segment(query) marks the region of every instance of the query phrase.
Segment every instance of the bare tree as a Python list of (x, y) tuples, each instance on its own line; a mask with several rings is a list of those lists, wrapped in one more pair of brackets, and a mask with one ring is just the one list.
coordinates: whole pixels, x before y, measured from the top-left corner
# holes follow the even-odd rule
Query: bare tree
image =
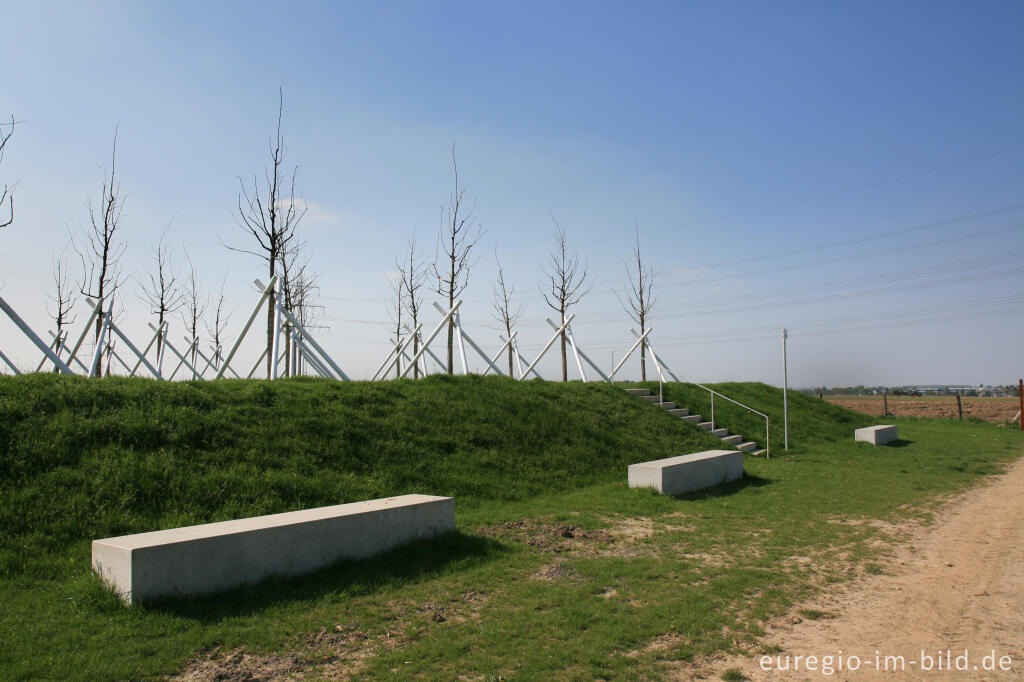
[(226, 310), (226, 299), (224, 291), (227, 273), (224, 274), (220, 289), (213, 307), (213, 320), (211, 325), (208, 321), (204, 320), (204, 325), (213, 343), (213, 348), (215, 368), (219, 369), (221, 357), (223, 334), (232, 314)]
[[(522, 306), (513, 309), (511, 298), (515, 292), (514, 287), (506, 285), (500, 260), (495, 252), (498, 269), (497, 281), (493, 287), (493, 305), (496, 319), (505, 329), (508, 338), (512, 339), (512, 331), (522, 313)], [(513, 378), (513, 348), (510, 342), (508, 350), (508, 376)]]
[[(419, 323), (419, 318), (423, 302), (421, 290), (425, 282), (427, 274), (425, 265), (416, 255), (416, 241), (414, 233), (407, 246), (406, 254), (402, 262), (396, 264), (401, 273), (400, 286), (403, 293), (403, 304), (410, 319), (413, 335), (413, 358), (419, 350), (419, 338), (416, 334), (416, 328)], [(414, 378), (419, 378), (419, 362), (413, 368)]]
[[(635, 239), (634, 258), (632, 263), (627, 264), (626, 268), (630, 289), (626, 293), (626, 300), (619, 299), (629, 316), (639, 325), (641, 335), (646, 330), (650, 315), (656, 301), (653, 291), (653, 287), (656, 274), (651, 266), (645, 266), (640, 251), (638, 227), (635, 227)], [(640, 352), (641, 374), (641, 380), (646, 382), (646, 337), (641, 342)]]
[[(284, 161), (286, 153), (281, 132), (281, 125), (283, 113), (283, 90), (279, 90), (279, 108), (275, 136), (269, 140), (270, 165), (265, 168), (265, 182), (262, 189), (254, 175), (251, 191), (240, 176), (241, 193), (238, 198), (238, 210), (239, 226), (256, 240), (258, 248), (253, 250), (227, 246), (232, 250), (257, 256), (267, 263), (269, 279), (274, 278), (283, 255), (288, 252), (296, 235), (296, 228), (306, 212), (306, 206), (295, 194), (295, 183), (298, 167), (292, 169), (290, 185), (285, 175)], [(274, 331), (274, 301), (270, 300), (267, 307), (267, 378), (271, 375), (272, 354)]]
[[(78, 316), (71, 316), (70, 312), (77, 301), (72, 284), (69, 280), (66, 263), (64, 259), (64, 251), (54, 257), (53, 266), (53, 280), (55, 287), (55, 295), (46, 294), (49, 302), (55, 306), (55, 310), (51, 310), (49, 305), (46, 306), (48, 315), (54, 319), (56, 327), (56, 337), (54, 351), (58, 356), (61, 352), (61, 340), (63, 329), (66, 325), (74, 324)], [(59, 372), (59, 368), (54, 367), (54, 373)]]
[[(6, 217), (0, 217), (0, 228), (6, 227), (12, 223), (14, 219), (13, 198), (13, 189), (4, 184), (0, 192), (0, 210), (2, 210), (5, 201), (8, 205), (7, 213)], [(16, 123), (12, 115), (10, 123), (6, 123), (0, 124), (0, 162), (2, 162), (5, 148), (13, 134)]]
[[(588, 290), (583, 288), (587, 278), (587, 272), (585, 264), (581, 269), (578, 255), (569, 248), (566, 233), (555, 220), (556, 232), (555, 245), (549, 257), (548, 265), (543, 271), (549, 286), (548, 290), (541, 288), (542, 295), (547, 305), (560, 314), (560, 325), (564, 325), (568, 309), (580, 301)], [(562, 382), (567, 381), (566, 333), (563, 329), (561, 336), (561, 352)]]
[(203, 295), (194, 264), (191, 260), (187, 250), (185, 250), (185, 257), (188, 264), (188, 271), (182, 294), (183, 298), (182, 313), (182, 320), (192, 340), (191, 349), (189, 355), (190, 364), (195, 368), (197, 364), (199, 327), (207, 308), (207, 301), (203, 300)]
[[(467, 208), (464, 204), (465, 189), (460, 186), (455, 151), (455, 143), (452, 147), (452, 156), (454, 179), (454, 189), (450, 197), (448, 209), (441, 209), (441, 222), (437, 253), (432, 267), (436, 282), (436, 291), (441, 295), (447, 297), (449, 311), (454, 304), (456, 299), (467, 288), (470, 268), (469, 257), (472, 249), (483, 234), (482, 228), (477, 223), (474, 213), (475, 203)], [(447, 374), (453, 374), (453, 346), (455, 319), (449, 319), (447, 334)]]
[[(311, 320), (313, 305), (313, 294), (318, 285), (318, 277), (310, 270), (308, 258), (302, 253), (304, 244), (293, 240), (281, 254), (279, 266), (285, 307), (294, 315), (302, 326), (306, 327)], [(292, 324), (285, 321), (285, 359), (284, 376), (290, 376), (296, 373), (296, 368), (292, 367), (291, 359), (292, 353)]]
[[(402, 332), (402, 314), (404, 310), (404, 287), (400, 275), (393, 279), (389, 279), (393, 299), (387, 303), (388, 313), (395, 325), (395, 337), (396, 351), (401, 342)], [(401, 361), (395, 362), (395, 378), (398, 379), (401, 375)], [(397, 264), (397, 258), (396, 257), (396, 270), (402, 270)]]
[[(80, 294), (100, 301), (95, 326), (95, 336), (98, 344), (104, 314), (111, 311), (111, 300), (120, 285), (120, 273), (119, 264), (125, 250), (126, 245), (118, 239), (125, 198), (116, 179), (116, 156), (117, 134), (115, 129), (109, 177), (105, 169), (98, 207), (88, 200), (89, 224), (83, 228), (86, 243), (80, 251), (76, 245), (82, 264), (83, 274), (80, 290)], [(103, 375), (102, 358), (97, 367), (97, 375)], [(108, 341), (106, 352), (109, 358), (112, 347)]]
[(186, 299), (179, 283), (172, 250), (166, 239), (169, 225), (162, 234), (151, 255), (153, 262), (153, 269), (147, 268), (146, 275), (148, 281), (142, 280), (140, 297), (150, 309), (150, 313), (157, 317), (158, 334), (157, 339), (157, 358), (161, 356), (163, 348), (164, 334), (163, 326), (168, 316), (181, 308)]

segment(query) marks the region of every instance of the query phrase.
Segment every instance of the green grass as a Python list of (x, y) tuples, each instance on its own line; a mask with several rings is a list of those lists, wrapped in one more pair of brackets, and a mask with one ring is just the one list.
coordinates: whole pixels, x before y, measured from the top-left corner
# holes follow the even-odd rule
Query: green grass
[[(840, 422), (783, 458), (746, 458), (744, 480), (675, 499), (624, 486), (626, 463), (715, 447), (718, 440), (610, 386), (463, 378), (371, 384), (300, 380), (182, 384), (32, 376), (0, 380), (0, 679), (140, 679), (175, 673), (194, 657), (222, 659), (239, 647), (264, 666), (299, 666), (316, 676), (524, 679), (657, 679), (673, 667), (717, 651), (756, 651), (763, 622), (830, 584), (885, 564), (874, 520), (926, 516), (937, 500), (1001, 469), (1024, 445), (1020, 432), (984, 424), (900, 420), (900, 447), (874, 447), (851, 440), (861, 415), (840, 410)], [(125, 608), (89, 571), (89, 541), (93, 538), (410, 492), (456, 495), (458, 532), (432, 543), (414, 545), (367, 562), (337, 565), (304, 579), (280, 580), (207, 598)], [(827, 427), (835, 408), (810, 397), (802, 416)], [(752, 384), (752, 397), (771, 403), (774, 392)], [(224, 666), (248, 665), (237, 656)]]

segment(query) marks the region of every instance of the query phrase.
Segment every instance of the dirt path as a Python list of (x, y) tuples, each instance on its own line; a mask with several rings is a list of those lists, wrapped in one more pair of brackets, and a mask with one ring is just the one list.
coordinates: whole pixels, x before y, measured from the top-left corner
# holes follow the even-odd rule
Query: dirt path
[[(826, 617), (815, 620), (791, 616), (771, 624), (764, 645), (782, 648), (773, 654), (765, 672), (761, 656), (730, 658), (705, 662), (699, 669), (679, 670), (681, 679), (700, 677), (720, 680), (725, 672), (735, 667), (751, 680), (920, 680), (943, 679), (971, 680), (1024, 679), (1024, 459), (991, 483), (963, 494), (944, 507), (935, 525), (911, 532), (909, 542), (899, 549), (886, 575), (872, 576), (799, 608), (806, 613), (813, 609), (826, 613)], [(851, 672), (850, 656), (859, 656), (861, 670)], [(832, 674), (823, 673), (824, 657), (831, 655)], [(778, 670), (786, 664), (789, 655), (789, 671)], [(798, 672), (795, 667), (797, 655), (801, 656)], [(805, 657), (818, 656), (812, 665)], [(840, 650), (844, 669), (839, 671)]]

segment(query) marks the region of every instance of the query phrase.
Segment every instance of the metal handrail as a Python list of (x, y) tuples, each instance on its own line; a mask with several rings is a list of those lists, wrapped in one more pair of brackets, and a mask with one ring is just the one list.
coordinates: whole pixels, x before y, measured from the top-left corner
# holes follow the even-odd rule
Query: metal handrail
[[(688, 380), (689, 383), (708, 391), (711, 396), (710, 400), (711, 404), (711, 416), (712, 430), (714, 430), (714, 395), (724, 399), (764, 418), (766, 422), (766, 447), (765, 449), (766, 459), (770, 458), (770, 421), (768, 415), (740, 402), (733, 399), (717, 391), (692, 380)], [(655, 365), (660, 367), (655, 360)]]

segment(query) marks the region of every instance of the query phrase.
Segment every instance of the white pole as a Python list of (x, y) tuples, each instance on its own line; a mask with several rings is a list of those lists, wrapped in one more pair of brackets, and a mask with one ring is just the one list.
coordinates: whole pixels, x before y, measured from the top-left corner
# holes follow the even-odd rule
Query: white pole
[[(263, 291), (257, 304), (254, 308), (251, 314), (224, 361), (214, 378), (218, 379), (222, 378), (245, 336), (249, 330), (256, 317), (262, 309), (262, 305), (271, 294), (279, 278), (275, 276), (267, 287), (262, 287)], [(266, 357), (266, 350), (264, 350), (263, 357)]]
[(784, 327), (782, 331), (784, 358), (784, 442), (784, 446), (787, 451), (789, 450), (788, 431), (788, 369), (787, 346), (788, 332)]
[[(556, 331), (554, 335), (550, 339), (530, 366), (526, 369), (526, 374), (530, 373), (554, 343), (563, 331), (571, 322), (574, 318), (576, 314), (571, 314)], [(523, 379), (522, 375), (519, 379)]]
[(455, 324), (457, 332), (458, 347), (464, 376), (468, 374), (468, 367), (464, 344), (461, 323), (461, 317), (460, 313), (455, 313)]
[(281, 315), (283, 307), (282, 302), (282, 293), (280, 287), (275, 287), (274, 329), (274, 333), (272, 346), (271, 367), (271, 379), (276, 380), (279, 375), (279, 356), (281, 329)]
[[(439, 324), (431, 334), (427, 338), (425, 342), (420, 346), (420, 350), (413, 356), (412, 363), (417, 363), (430, 344), (441, 330), (443, 326), (448, 324), (450, 319), (457, 313), (462, 302), (461, 299), (456, 301), (451, 310), (444, 316)], [(409, 365), (400, 373), (400, 379), (408, 373), (413, 365)]]
[(0, 352), (0, 360), (3, 360), (11, 369), (16, 375), (21, 375), (21, 372), (7, 356)]
[(0, 297), (0, 307), (22, 331), (29, 339), (33, 341), (40, 350), (65, 374), (73, 374), (73, 371), (55, 354), (51, 351), (49, 346), (42, 341), (4, 300)]
[(97, 343), (93, 359), (88, 374), (89, 378), (96, 376), (97, 367), (103, 352), (103, 348), (106, 338), (111, 315), (109, 311), (104, 315), (99, 337), (97, 339)]
[(625, 355), (615, 367), (609, 376), (609, 381), (613, 380), (615, 375), (630, 356), (632, 353), (648, 335), (652, 329), (647, 329), (636, 341), (631, 348), (627, 351)]
[[(590, 359), (583, 350), (579, 349), (575, 344), (570, 327), (567, 331), (567, 335), (573, 345), (574, 352), (594, 369), (603, 380), (610, 381), (607, 375), (601, 370), (599, 366)], [(553, 329), (557, 329), (557, 326), (548, 317), (544, 318)], [(612, 364), (614, 367), (614, 349), (612, 352)]]

